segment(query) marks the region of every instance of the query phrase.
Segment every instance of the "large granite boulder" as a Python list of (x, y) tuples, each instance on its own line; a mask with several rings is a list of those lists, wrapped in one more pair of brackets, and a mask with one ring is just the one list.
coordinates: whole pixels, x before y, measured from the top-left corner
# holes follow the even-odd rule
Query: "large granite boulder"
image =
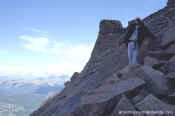
[(140, 77), (141, 78), (145, 80), (146, 81), (148, 90), (152, 92), (154, 94), (158, 96), (167, 96), (169, 87), (168, 84), (167, 80), (164, 77), (163, 73), (162, 73), (159, 71), (157, 71), (148, 66), (142, 66), (141, 69), (144, 73), (137, 73)]
[(144, 65), (146, 66), (136, 65), (129, 65), (123, 69), (119, 71), (118, 72), (118, 76), (120, 79), (124, 79), (129, 78), (137, 77), (141, 79), (145, 80), (147, 86), (147, 90), (154, 94), (158, 96), (167, 96), (168, 94), (168, 90), (169, 88), (167, 80), (165, 79), (163, 73), (159, 71), (155, 70), (151, 67)]
[(111, 113), (115, 106), (119, 101), (122, 95), (123, 94), (124, 94), (130, 98), (131, 96), (131, 98), (137, 95), (139, 91), (143, 88), (145, 83), (143, 80), (136, 78), (130, 78), (132, 79), (122, 80), (116, 84), (111, 84), (102, 86), (89, 93), (81, 99), (81, 103), (80, 107), (76, 110), (75, 114), (79, 116), (98, 116), (108, 114), (108, 115)]

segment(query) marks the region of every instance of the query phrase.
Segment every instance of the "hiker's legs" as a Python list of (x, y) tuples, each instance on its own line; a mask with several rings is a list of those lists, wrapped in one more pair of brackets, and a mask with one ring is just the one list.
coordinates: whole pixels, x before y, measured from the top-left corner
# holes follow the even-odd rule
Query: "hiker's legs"
[(136, 43), (136, 48), (133, 50), (132, 61), (133, 64), (139, 64), (138, 59), (139, 54), (139, 50), (138, 43)]
[(130, 64), (134, 63), (132, 62), (134, 49), (134, 45), (133, 42), (129, 42), (128, 45), (128, 56), (129, 64)]
[(128, 60), (130, 65), (132, 62), (132, 50), (130, 49), (129, 48), (128, 46)]

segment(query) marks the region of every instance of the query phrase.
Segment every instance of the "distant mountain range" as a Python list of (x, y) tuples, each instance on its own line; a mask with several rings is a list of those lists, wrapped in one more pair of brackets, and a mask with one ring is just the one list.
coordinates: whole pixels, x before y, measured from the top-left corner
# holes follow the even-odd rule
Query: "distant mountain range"
[(40, 104), (50, 96), (56, 93), (58, 93), (63, 89), (65, 80), (69, 78), (68, 77), (67, 75), (56, 76), (54, 75), (46, 77), (40, 77), (25, 75), (21, 76), (21, 75), (12, 75), (8, 76), (0, 76), (0, 94), (1, 92), (0, 99), (0, 116), (25, 116), (29, 115), (32, 111), (40, 106)]

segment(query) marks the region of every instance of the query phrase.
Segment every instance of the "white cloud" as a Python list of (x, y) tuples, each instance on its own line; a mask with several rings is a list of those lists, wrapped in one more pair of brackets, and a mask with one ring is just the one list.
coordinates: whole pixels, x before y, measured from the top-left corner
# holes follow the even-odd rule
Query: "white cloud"
[(40, 29), (34, 28), (30, 28), (29, 30), (36, 33), (47, 34), (48, 34), (48, 31), (45, 31)]
[(42, 30), (38, 28), (25, 28), (24, 31), (28, 33), (28, 31), (31, 35), (32, 34), (43, 36), (46, 36), (46, 38), (49, 34), (49, 32), (45, 30)]
[(49, 43), (48, 38), (42, 37), (33, 37), (24, 35), (19, 37), (22, 41), (23, 40), (27, 42), (23, 44), (25, 45), (24, 46), (26, 49), (38, 52), (46, 52), (47, 51), (47, 47)]
[(58, 42), (50, 51), (57, 59), (58, 57), (58, 62), (55, 64), (48, 64), (48, 71), (54, 73), (61, 72), (61, 73), (70, 75), (74, 72), (80, 72), (83, 68), (87, 62), (90, 57), (91, 52), (93, 47), (92, 45), (80, 44), (74, 45), (66, 44), (60, 44), (58, 47)]
[[(33, 72), (33, 74), (44, 75), (48, 75), (55, 74), (60, 75), (65, 74), (70, 76), (75, 72), (80, 72), (83, 68), (87, 62), (90, 57), (91, 52), (93, 47), (93, 45), (89, 45), (84, 43), (74, 44), (69, 43), (71, 42), (66, 42), (52, 41), (48, 39), (50, 38), (41, 37), (37, 37), (22, 35), (24, 36), (20, 36), (19, 39), (22, 40), (23, 46), (24, 48), (33, 52), (39, 53), (43, 52), (42, 53), (49, 56), (54, 59), (59, 59), (55, 62), (50, 61), (53, 59), (48, 59), (48, 61), (44, 62), (42, 63), (45, 64), (45, 67), (40, 67), (34, 66), (34, 69), (30, 68), (30, 69), (23, 67), (25, 68), (19, 69), (21, 68), (15, 68), (19, 71), (28, 72)], [(8, 70), (11, 68), (7, 69)]]

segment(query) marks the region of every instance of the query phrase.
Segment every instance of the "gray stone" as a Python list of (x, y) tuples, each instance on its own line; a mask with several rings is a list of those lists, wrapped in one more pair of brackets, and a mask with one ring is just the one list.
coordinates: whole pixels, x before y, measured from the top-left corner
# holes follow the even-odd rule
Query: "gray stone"
[(89, 104), (102, 102), (107, 101), (111, 99), (116, 96), (118, 96), (125, 93), (130, 93), (139, 88), (142, 88), (144, 86), (145, 82), (143, 80), (136, 78), (130, 78), (126, 80), (121, 80), (119, 83), (115, 84), (110, 84), (103, 86), (100, 87), (91, 92), (86, 96), (82, 97), (81, 104)]
[(170, 61), (172, 57), (175, 56), (175, 44), (174, 44), (170, 46), (165, 50), (165, 52), (170, 53), (173, 55), (170, 59)]
[(175, 62), (175, 56), (173, 56), (170, 60), (170, 62)]
[(139, 55), (139, 64), (144, 65), (145, 64), (144, 60), (146, 56), (147, 58), (149, 56), (149, 52), (152, 51), (156, 50), (157, 48), (157, 40), (156, 42), (157, 37), (156, 39), (149, 37), (145, 37), (142, 44), (140, 48)]
[(175, 90), (175, 72), (171, 72), (173, 73), (169, 73), (164, 77), (168, 79), (169, 91), (170, 92), (174, 92)]
[(175, 106), (175, 92), (174, 92), (168, 95), (168, 103), (170, 104), (174, 104)]
[(148, 66), (142, 66), (141, 68), (143, 72), (137, 73), (138, 74), (140, 78), (144, 79), (147, 84), (147, 86), (148, 90), (152, 92), (154, 94), (158, 96), (166, 96), (168, 94), (168, 90), (169, 88), (167, 80), (165, 79), (163, 73), (162, 73), (159, 71), (157, 71)]
[(146, 88), (143, 88), (138, 95), (133, 98), (132, 99), (132, 103), (135, 104), (136, 104), (145, 98), (149, 93)]
[(158, 51), (149, 51), (148, 55), (154, 58), (159, 60), (163, 60), (167, 61), (171, 59), (175, 54), (175, 53), (174, 53), (167, 51), (160, 50)]
[(130, 78), (132, 79), (122, 80), (116, 84), (111, 84), (103, 86), (100, 87), (89, 93), (81, 99), (81, 104), (79, 108), (77, 109), (75, 114), (77, 115), (86, 116), (98, 116), (111, 113), (113, 111), (111, 111), (119, 101), (123, 93), (130, 97), (136, 94), (138, 94), (137, 92), (143, 87), (145, 83), (143, 80), (136, 78)]
[(76, 72), (72, 75), (71, 80), (72, 81), (76, 81), (76, 80), (79, 76), (79, 74), (80, 73)]
[[(157, 38), (157, 44), (155, 45), (160, 45), (161, 43), (162, 36), (165, 31), (169, 28), (171, 27), (169, 27), (172, 22), (173, 21), (169, 20), (166, 16), (165, 18), (165, 12), (169, 9), (162, 9), (157, 12), (153, 14), (152, 14), (144, 19), (144, 22), (148, 28)], [(168, 15), (170, 18), (172, 17)]]
[(175, 80), (175, 72), (171, 72), (173, 73), (168, 73), (165, 77), (170, 80)]
[(135, 73), (133, 76), (133, 73), (131, 72), (133, 72), (142, 65), (134, 64), (128, 64), (126, 67), (118, 71), (117, 70), (117, 74), (120, 80), (124, 80), (132, 77), (135, 77)]
[(70, 85), (70, 81), (66, 81), (64, 84), (65, 88), (66, 87)]
[(165, 79), (163, 73), (159, 71), (152, 69), (153, 68), (148, 66), (134, 65), (128, 65), (128, 66), (118, 72), (118, 73), (122, 76), (118, 78), (123, 79), (124, 79), (136, 77), (141, 79), (145, 80), (147, 86), (147, 90), (148, 90), (152, 93), (158, 96), (166, 96), (168, 94), (168, 90), (169, 88), (167, 80)]
[(174, 5), (175, 5), (175, 1), (173, 0), (168, 0), (167, 5), (168, 7)]
[[(135, 111), (135, 109), (131, 102), (130, 101), (127, 97), (123, 95), (119, 102), (115, 107), (111, 115), (112, 116), (118, 116), (125, 115), (121, 112), (126, 111), (126, 112), (129, 111)], [(130, 115), (128, 114), (124, 116), (128, 116), (127, 115), (129, 116)]]
[[(175, 106), (173, 105), (167, 104), (163, 102), (157, 98), (155, 96), (150, 94), (149, 96), (148, 94), (148, 96), (143, 99), (145, 100), (143, 100), (134, 106), (139, 110), (142, 111), (159, 111), (158, 116), (162, 116), (161, 112), (162, 113), (166, 113), (166, 111), (170, 111), (170, 116), (174, 116)], [(152, 115), (150, 113), (149, 116), (151, 116), (153, 115), (154, 116), (152, 113)]]
[(159, 60), (156, 59), (148, 56), (144, 58), (144, 65), (147, 65), (151, 67), (154, 66), (154, 65), (159, 63)]
[(113, 74), (102, 82), (101, 85), (105, 85), (118, 83), (120, 80), (116, 73), (113, 73)]
[(163, 46), (167, 46), (168, 47), (172, 44), (170, 43), (174, 43), (175, 39), (174, 37), (175, 35), (175, 28), (173, 27), (174, 28), (169, 28), (168, 30), (164, 32), (162, 39), (162, 43), (160, 44)]
[(163, 62), (165, 63), (161, 63), (154, 66), (153, 68), (162, 72), (163, 72), (166, 76), (168, 73), (175, 72), (175, 67), (174, 69), (175, 65), (175, 62)]
[[(74, 112), (61, 112), (59, 116), (76, 116), (72, 113)], [(53, 114), (53, 116), (57, 116), (57, 114)]]
[(102, 20), (100, 23), (100, 32), (101, 34), (105, 34), (116, 33), (124, 31), (123, 30), (123, 29), (122, 25), (120, 21), (112, 20)]

